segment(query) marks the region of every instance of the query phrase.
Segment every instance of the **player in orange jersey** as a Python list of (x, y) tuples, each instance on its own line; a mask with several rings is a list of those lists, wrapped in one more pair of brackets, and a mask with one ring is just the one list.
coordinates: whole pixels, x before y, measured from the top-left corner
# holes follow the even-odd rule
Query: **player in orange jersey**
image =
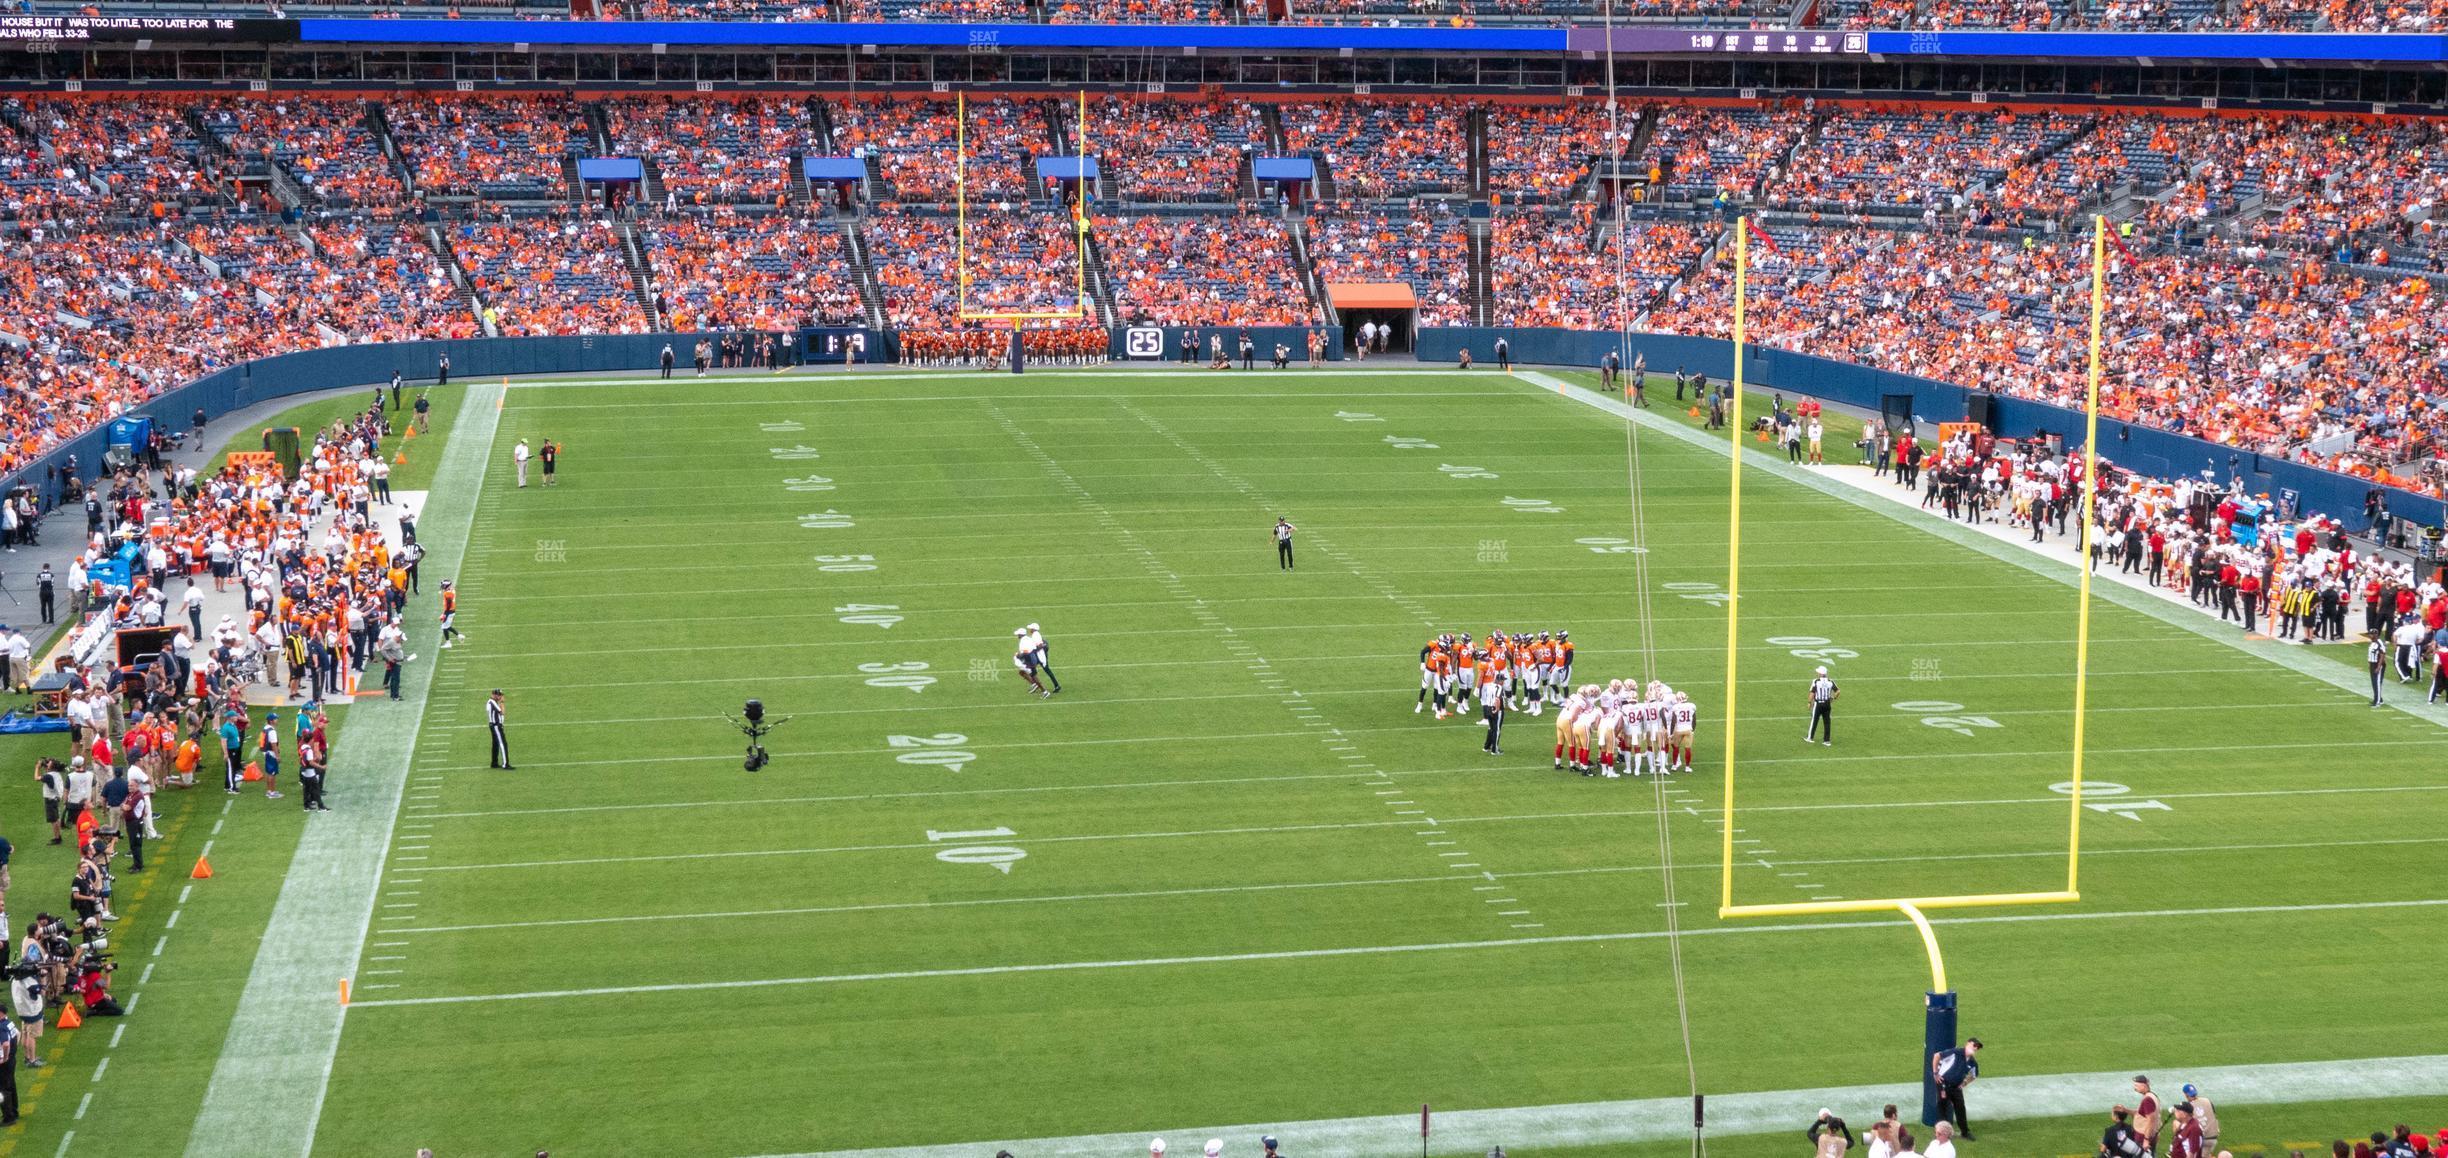
[(441, 605), (440, 620), (442, 632), (442, 648), (447, 649), (453, 646), (454, 639), (464, 639), (464, 635), (455, 629), (455, 615), (457, 608), (457, 594), (452, 581), (445, 579), (441, 585)]
[(1436, 695), (1439, 720), (1443, 718), (1443, 704), (1447, 688), (1439, 681), (1439, 668), (1444, 669), (1444, 679), (1450, 680), (1450, 668), (1447, 664), (1446, 649), (1452, 638), (1448, 635), (1429, 640), (1420, 652), (1421, 687), (1415, 705), (1415, 715), (1424, 711), (1431, 692)]
[[(1441, 721), (1447, 718), (1446, 702), (1453, 692), (1454, 668), (1449, 655), (1442, 647), (1431, 646), (1423, 651), (1423, 696), (1433, 695), (1435, 719)], [(1415, 715), (1419, 710), (1415, 704)]]

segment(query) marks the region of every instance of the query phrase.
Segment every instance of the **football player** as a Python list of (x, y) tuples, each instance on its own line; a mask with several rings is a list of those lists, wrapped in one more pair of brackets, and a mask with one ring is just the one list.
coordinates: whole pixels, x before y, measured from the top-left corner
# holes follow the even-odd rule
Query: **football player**
[(1431, 693), (1436, 692), (1440, 709), (1438, 717), (1442, 718), (1443, 691), (1439, 687), (1432, 658), (1441, 658), (1452, 641), (1450, 635), (1442, 635), (1431, 640), (1421, 649), (1419, 658), (1421, 675), (1420, 691), (1415, 704), (1415, 714), (1422, 712)]
[(1687, 693), (1674, 693), (1674, 702), (1671, 708), (1671, 742), (1673, 752), (1679, 763), (1678, 770), (1689, 771), (1692, 767), (1693, 739), (1697, 710)]

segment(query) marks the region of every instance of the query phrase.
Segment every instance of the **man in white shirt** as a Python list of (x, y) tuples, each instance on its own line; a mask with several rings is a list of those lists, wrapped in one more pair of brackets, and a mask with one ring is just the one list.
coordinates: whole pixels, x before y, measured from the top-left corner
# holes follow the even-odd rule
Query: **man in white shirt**
[(192, 576), (187, 582), (181, 601), (188, 619), (190, 634), (200, 638), (203, 634), (201, 619), (205, 598)]
[(515, 445), (512, 454), (516, 472), (517, 486), (522, 489), (527, 486), (527, 468), (531, 453), (529, 446), (525, 439), (521, 438)]
[(93, 798), (94, 776), (83, 755), (72, 758), (67, 775), (63, 798), (63, 815), (68, 825), (73, 827), (78, 816), (89, 806)]
[(129, 814), (132, 818), (141, 814), (144, 839), (160, 839), (160, 834), (155, 830), (153, 814), (149, 806), (140, 811), (136, 806), (139, 799), (149, 799), (152, 792), (152, 776), (141, 763), (131, 764), (126, 774), (129, 796)]
[(2396, 649), (2395, 661), (2400, 684), (2411, 683), (2415, 678), (2422, 644), (2428, 633), (2420, 619), (2410, 617), (2393, 629), (2392, 639)]
[(1942, 1121), (1934, 1127), (1934, 1137), (1927, 1149), (1922, 1152), (1923, 1158), (1957, 1158), (1952, 1123)]
[(32, 646), (27, 637), (20, 631), (10, 628), (7, 632), (6, 641), (10, 687), (21, 690), (26, 689), (30, 681), (30, 662)]
[(1915, 1137), (1910, 1129), (1906, 1128), (1898, 1132), (1893, 1158), (1925, 1158), (1914, 1149)]

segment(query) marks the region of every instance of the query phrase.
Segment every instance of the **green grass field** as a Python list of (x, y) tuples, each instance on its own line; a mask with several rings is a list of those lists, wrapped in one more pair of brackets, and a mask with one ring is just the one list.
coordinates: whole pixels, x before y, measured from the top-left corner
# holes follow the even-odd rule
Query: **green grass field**
[[(1640, 437), (1653, 637), (1642, 637), (1622, 421), (1516, 377), (1439, 373), (938, 375), (513, 386), (502, 409), (460, 582), (468, 644), (442, 653), (410, 773), (432, 785), (406, 800), (314, 1139), (317, 1154), (772, 1155), (1451, 1111), (1679, 1097), (1688, 1089), (1661, 911), (1660, 813), (1669, 824), (1697, 1071), (1711, 1095), (1911, 1080), (1930, 972), (1913, 932), (1893, 916), (1719, 921), (1728, 488), (1725, 458), (1653, 430)], [(2105, 598), (2092, 612), (2090, 799), (2131, 809), (2086, 812), (2079, 905), (1940, 914), (1948, 967), (1991, 1077), (2142, 1070), (2172, 1090), (2192, 1067), (2427, 1056), (2448, 1022), (2448, 998), (2404, 974), (2435, 938), (2439, 727)], [(1761, 470), (1744, 483), (1737, 901), (2034, 891), (2064, 886), (2076, 595), (2057, 579)], [(1701, 705), (1701, 769), (1664, 788), (1550, 772), (1551, 718), (1515, 718), (1501, 759), (1482, 755), (1476, 725), (1413, 714), (1419, 645), (1437, 631), (1571, 629), (1584, 681), (1655, 670)], [(16, 1150), (50, 1154), (65, 1127), (117, 1154), (179, 1153), (230, 1000), (176, 1025), (154, 1071), (179, 1094), (68, 1122), (83, 1070), (57, 1069)], [(2327, 1095), (2225, 1104), (2227, 1144), (2241, 1151), (2448, 1116), (2442, 1096), (2323, 1103)], [(2095, 1119), (2003, 1120), (1981, 1131), (1991, 1155), (2087, 1154)], [(1844, 684), (1838, 748), (1802, 745), (1801, 684), (1824, 661)], [(1066, 690), (1042, 702), (1010, 670), (1012, 628), (1042, 622)], [(768, 770), (747, 774), (725, 714), (753, 695), (782, 717)], [(219, 894), (216, 945), (260, 933), (274, 891), (252, 876)], [(1442, 1134), (1439, 1150), (1638, 1155), (1688, 1152), (1671, 1142), (1568, 1146)], [(564, 443), (563, 485), (513, 489), (507, 448), (519, 437)], [(486, 769), (482, 698), (508, 689), (517, 772)], [(1811, 1105), (1780, 1135), (1712, 1136), (1716, 1154), (1793, 1154)], [(235, 992), (246, 954), (198, 952), (198, 987)], [(1278, 571), (1268, 528), (1280, 513), (1300, 526), (1298, 571)], [(1831, 424), (1830, 459), (1852, 460), (1849, 427)]]

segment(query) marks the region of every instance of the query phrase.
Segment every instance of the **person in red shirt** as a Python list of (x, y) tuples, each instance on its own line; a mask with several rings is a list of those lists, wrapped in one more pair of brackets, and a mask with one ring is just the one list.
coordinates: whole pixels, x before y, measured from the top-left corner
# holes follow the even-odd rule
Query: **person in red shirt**
[(2134, 1115), (2134, 1127), (2142, 1137), (2145, 1154), (2156, 1154), (2161, 1125), (2160, 1103), (2150, 1086), (2147, 1076), (2137, 1075), (2133, 1082), (2133, 1087), (2140, 1100), (2136, 1105)]
[(2241, 573), (2231, 558), (2221, 562), (2217, 575), (2219, 605), (2222, 621), (2236, 618), (2238, 589)]
[(2249, 633), (2256, 631), (2256, 614), (2261, 592), (2261, 580), (2257, 574), (2247, 573), (2241, 576), (2236, 585), (2236, 591), (2241, 604), (2244, 632)]
[(2203, 1147), (2204, 1141), (2200, 1125), (2193, 1116), (2191, 1102), (2179, 1100), (2172, 1105), (2174, 1132), (2168, 1158), (2205, 1158)]

